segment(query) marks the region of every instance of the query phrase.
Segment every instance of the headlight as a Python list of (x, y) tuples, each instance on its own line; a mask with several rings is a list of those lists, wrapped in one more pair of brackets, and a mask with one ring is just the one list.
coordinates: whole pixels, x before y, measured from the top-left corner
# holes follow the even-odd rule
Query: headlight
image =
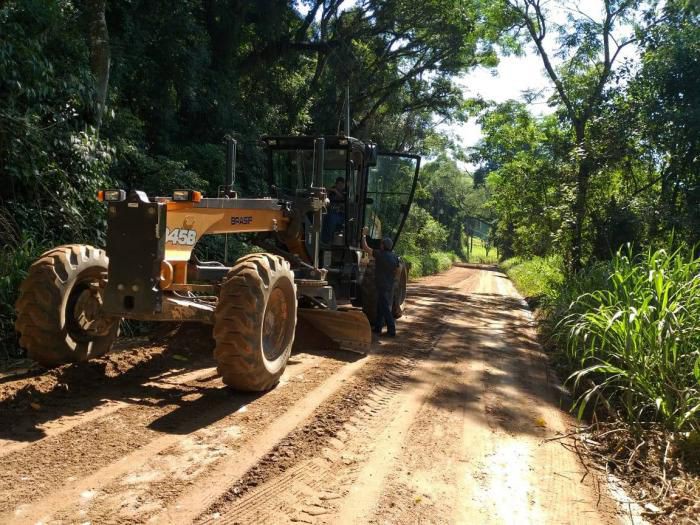
[(109, 202), (117, 202), (122, 201), (126, 199), (126, 194), (125, 190), (117, 189), (113, 189), (109, 190), (105, 190), (98, 193), (98, 200), (103, 200)]
[(191, 190), (175, 190), (172, 196), (172, 200), (178, 202), (189, 201), (198, 202), (201, 200), (202, 196), (200, 192)]

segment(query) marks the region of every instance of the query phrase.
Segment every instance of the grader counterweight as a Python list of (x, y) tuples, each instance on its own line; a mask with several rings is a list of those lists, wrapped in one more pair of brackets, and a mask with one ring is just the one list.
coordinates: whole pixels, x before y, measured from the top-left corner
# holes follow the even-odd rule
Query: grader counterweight
[[(238, 197), (231, 186), (236, 162), (230, 162), (230, 182), (216, 198), (205, 198), (195, 190), (176, 190), (171, 197), (150, 197), (140, 191), (106, 190), (100, 194), (107, 206), (107, 251), (84, 245), (61, 246), (47, 252), (31, 267), (17, 303), (17, 326), (21, 343), (30, 356), (46, 366), (87, 359), (109, 352), (122, 318), (155, 321), (192, 321), (212, 324), (218, 370), (226, 384), (242, 390), (259, 391), (274, 387), (284, 370), (294, 342), (298, 323), (305, 345), (314, 340), (346, 350), (366, 352), (371, 341), (370, 323), (376, 312), (372, 262), (359, 247), (362, 227), (370, 227), (370, 246), (386, 235), (398, 241), (415, 189), (421, 159), (415, 155), (377, 154), (375, 146), (349, 137), (264, 137), (262, 141), (268, 155), (268, 182), (276, 197), (250, 199)], [(201, 262), (194, 253), (197, 242), (205, 235), (253, 233), (253, 242), (264, 252), (248, 254), (229, 267), (218, 261)], [(403, 262), (397, 275), (393, 309), (396, 317), (402, 315), (408, 269)], [(345, 181), (345, 192), (331, 202), (327, 190), (339, 177)], [(235, 158), (235, 145), (229, 141), (229, 159)]]

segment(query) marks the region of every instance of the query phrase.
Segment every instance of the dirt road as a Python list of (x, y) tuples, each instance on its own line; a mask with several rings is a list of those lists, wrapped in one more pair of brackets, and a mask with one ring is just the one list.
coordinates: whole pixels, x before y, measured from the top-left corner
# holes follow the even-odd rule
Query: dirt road
[(227, 390), (216, 375), (207, 331), (190, 328), (156, 344), (144, 339), (125, 340), (113, 355), (89, 363), (66, 367), (34, 377), (0, 381), (0, 523), (399, 523), (617, 523), (626, 520), (600, 480), (581, 465), (577, 456), (552, 439), (565, 433), (572, 420), (558, 408), (556, 386), (534, 337), (530, 313), (505, 276), (495, 270), (460, 267), (411, 284), (409, 314), (399, 322), (399, 338), (379, 340), (365, 359), (352, 354), (295, 352), (279, 387), (263, 395), (243, 395)]

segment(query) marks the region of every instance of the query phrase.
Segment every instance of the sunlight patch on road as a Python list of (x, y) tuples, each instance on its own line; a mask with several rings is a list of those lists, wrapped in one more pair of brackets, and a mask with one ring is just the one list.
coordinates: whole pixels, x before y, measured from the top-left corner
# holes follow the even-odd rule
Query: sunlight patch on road
[(495, 452), (485, 458), (486, 463), (485, 470), (487, 487), (485, 496), (492, 502), (497, 515), (503, 523), (541, 523), (538, 514), (533, 496), (533, 490), (529, 481), (529, 472), (531, 461), (531, 451), (527, 442), (508, 439), (500, 442)]

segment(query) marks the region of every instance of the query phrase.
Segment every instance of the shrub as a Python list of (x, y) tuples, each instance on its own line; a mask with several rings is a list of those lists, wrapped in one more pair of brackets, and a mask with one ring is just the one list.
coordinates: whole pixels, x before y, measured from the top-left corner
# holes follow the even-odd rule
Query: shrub
[(545, 257), (537, 257), (527, 260), (516, 257), (503, 261), (500, 265), (514, 283), (520, 293), (530, 300), (540, 300), (555, 297), (558, 289), (564, 281), (563, 262), (561, 258), (556, 256)]
[(433, 218), (428, 211), (413, 203), (402, 232), (398, 250), (401, 255), (425, 254), (439, 251), (445, 247), (447, 243), (448, 232), (443, 225)]
[(409, 274), (409, 279), (414, 279), (420, 277), (424, 275), (423, 271), (423, 267), (421, 257), (416, 255), (405, 255), (401, 257), (410, 265)]
[[(554, 337), (566, 351), (570, 366), (577, 370), (568, 378), (581, 393), (576, 402), (580, 416), (589, 404), (594, 405), (602, 399), (622, 419), (631, 424), (657, 420), (672, 430), (699, 430), (700, 423), (700, 258), (694, 258), (688, 249), (682, 248), (672, 253), (660, 250), (633, 257), (631, 250), (617, 253), (607, 267), (597, 266), (576, 277), (561, 296), (553, 313), (562, 311), (561, 303), (574, 293), (588, 289), (571, 303), (570, 310), (556, 325)], [(601, 279), (606, 272), (609, 278)]]
[(451, 252), (435, 252), (422, 255), (405, 255), (401, 257), (410, 264), (409, 278), (414, 279), (420, 277), (442, 272), (448, 270), (456, 262), (460, 260), (458, 256)]
[(17, 352), (14, 324), (15, 316), (14, 306), (19, 290), (19, 286), (25, 277), (30, 266), (46, 247), (40, 246), (30, 239), (22, 238), (13, 246), (8, 243), (3, 246), (0, 255), (0, 362)]

